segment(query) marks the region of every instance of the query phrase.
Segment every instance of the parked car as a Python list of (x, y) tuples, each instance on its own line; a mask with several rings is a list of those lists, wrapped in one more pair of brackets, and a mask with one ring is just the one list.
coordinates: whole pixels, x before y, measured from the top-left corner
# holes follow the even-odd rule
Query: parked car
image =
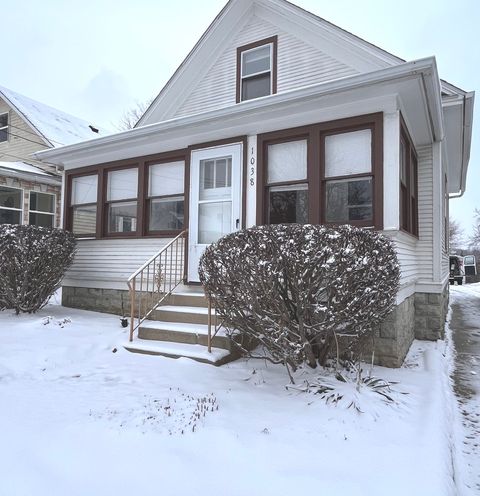
[(465, 275), (464, 266), (464, 262), (463, 257), (459, 256), (452, 255), (449, 257), (450, 263), (450, 272), (449, 281), (452, 286), (456, 280), (459, 286), (463, 284), (463, 279)]
[(477, 276), (476, 259), (474, 255), (467, 255), (465, 256), (464, 257), (464, 271), (466, 276)]

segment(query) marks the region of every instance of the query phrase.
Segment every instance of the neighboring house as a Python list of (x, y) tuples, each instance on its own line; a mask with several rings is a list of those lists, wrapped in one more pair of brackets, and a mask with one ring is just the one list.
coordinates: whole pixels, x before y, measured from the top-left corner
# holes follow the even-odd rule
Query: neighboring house
[[(401, 286), (397, 299), (397, 308), (378, 332), (376, 357), (381, 364), (400, 366), (414, 337), (428, 339), (442, 338), (448, 298), (448, 195), (463, 193), (469, 158), (474, 94), (439, 79), (435, 57), (405, 61), (284, 0), (230, 0), (144, 114), (135, 129), (88, 142), (41, 152), (36, 158), (66, 168), (65, 227), (85, 239), (79, 241), (77, 258), (64, 283), (63, 302), (69, 306), (120, 312), (120, 300), (128, 301), (126, 278), (186, 227), (187, 282), (198, 282), (198, 260), (206, 246), (228, 232), (257, 224), (276, 223), (350, 224), (379, 230), (394, 240), (401, 265)], [(191, 305), (172, 318), (175, 307), (164, 307), (157, 316), (168, 330), (167, 321), (204, 323), (189, 317), (193, 312)], [(136, 349), (168, 354), (160, 345), (154, 349), (142, 343)], [(162, 330), (160, 324), (150, 323), (150, 329)], [(166, 272), (169, 258), (161, 268)]]
[(61, 168), (51, 164), (39, 162), (33, 159), (32, 154), (37, 151), (75, 143), (98, 136), (98, 130), (84, 121), (7, 89), (0, 86), (0, 223), (21, 224), (32, 224), (47, 227), (59, 227), (61, 223), (61, 191), (62, 179)]

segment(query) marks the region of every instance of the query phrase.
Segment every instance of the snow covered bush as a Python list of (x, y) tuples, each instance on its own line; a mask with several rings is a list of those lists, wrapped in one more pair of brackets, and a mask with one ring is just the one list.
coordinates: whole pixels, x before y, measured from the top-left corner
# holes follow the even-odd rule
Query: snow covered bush
[(50, 296), (59, 288), (63, 275), (74, 259), (75, 239), (73, 234), (59, 229), (53, 229), (27, 225), (0, 225), (0, 308), (14, 309), (17, 314), (21, 312), (35, 312), (41, 308), (47, 303)]
[(314, 368), (318, 364), (324, 365), (329, 357), (349, 354), (350, 359), (358, 356), (360, 345), (373, 336), (374, 330), (393, 308), (398, 288), (400, 272), (396, 254), (389, 239), (374, 231), (346, 226), (334, 228), (316, 225), (287, 224), (256, 227), (227, 235), (207, 248), (200, 262), (200, 279), (224, 326), (231, 332), (236, 330), (249, 339), (253, 338), (263, 345), (269, 359), (295, 370), (303, 362)]

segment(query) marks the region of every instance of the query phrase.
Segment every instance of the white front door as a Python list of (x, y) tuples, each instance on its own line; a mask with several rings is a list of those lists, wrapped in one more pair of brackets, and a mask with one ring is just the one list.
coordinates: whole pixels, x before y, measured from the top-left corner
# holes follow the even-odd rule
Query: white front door
[(190, 173), (188, 256), (188, 281), (193, 282), (199, 282), (198, 268), (200, 257), (207, 246), (216, 241), (224, 235), (240, 229), (241, 223), (241, 189), (242, 167), (242, 144), (233, 144), (206, 149), (192, 151)]

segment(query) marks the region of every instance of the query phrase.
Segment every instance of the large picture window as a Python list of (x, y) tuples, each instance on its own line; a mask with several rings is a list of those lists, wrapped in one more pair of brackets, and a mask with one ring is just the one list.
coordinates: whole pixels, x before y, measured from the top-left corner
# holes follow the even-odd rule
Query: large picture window
[(400, 213), (400, 228), (418, 237), (418, 164), (416, 152), (412, 141), (406, 127), (402, 121), (401, 121), (399, 170), (400, 180), (400, 203), (399, 207)]
[(276, 93), (277, 36), (266, 39), (241, 47), (237, 49), (237, 103), (239, 102), (270, 95)]
[(153, 164), (149, 165), (148, 190), (148, 228), (150, 232), (169, 231), (173, 232), (182, 230), (184, 225), (184, 182), (185, 166), (184, 161), (176, 161), (167, 163)]
[(107, 176), (107, 192), (106, 199), (107, 201), (108, 233), (133, 233), (137, 231), (138, 179), (138, 168), (127, 168), (125, 169), (108, 171)]
[(97, 206), (98, 174), (90, 174), (71, 178), (71, 194), (70, 203), (71, 221), (69, 227), (74, 234), (80, 236), (94, 236), (96, 232)]
[(383, 228), (383, 115), (379, 113), (264, 134), (258, 136), (258, 151), (259, 170), (257, 223), (278, 223), (349, 224), (364, 227)]
[(35, 192), (31, 191), (30, 197), (29, 224), (44, 227), (54, 227), (55, 211), (55, 195), (46, 193)]
[(2, 185), (0, 188), (0, 224), (22, 224), (22, 216), (23, 190), (16, 188), (12, 188)]

